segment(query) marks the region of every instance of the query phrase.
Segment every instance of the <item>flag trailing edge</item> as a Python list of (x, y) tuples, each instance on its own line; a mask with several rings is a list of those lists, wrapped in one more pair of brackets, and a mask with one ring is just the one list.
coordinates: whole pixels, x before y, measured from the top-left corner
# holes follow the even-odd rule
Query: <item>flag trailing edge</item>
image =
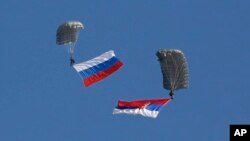
[(119, 100), (118, 103), (117, 107), (113, 110), (113, 114), (126, 114), (139, 115), (137, 114), (147, 117), (156, 118), (158, 115), (163, 106), (167, 104), (171, 99), (169, 98), (165, 98), (167, 99), (159, 99), (145, 100), (129, 101), (125, 101)]
[(107, 77), (119, 69), (123, 64), (115, 55), (114, 51), (112, 50), (109, 51), (104, 53), (99, 56), (92, 59), (78, 64), (74, 64), (73, 66), (74, 68), (80, 75), (83, 79), (83, 82), (86, 87), (87, 87)]

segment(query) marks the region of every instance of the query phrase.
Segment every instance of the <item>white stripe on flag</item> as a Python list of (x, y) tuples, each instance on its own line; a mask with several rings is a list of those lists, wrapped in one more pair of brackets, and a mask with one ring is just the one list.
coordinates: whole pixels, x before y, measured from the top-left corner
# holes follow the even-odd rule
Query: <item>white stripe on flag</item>
[(92, 67), (102, 63), (110, 59), (114, 56), (115, 56), (114, 51), (112, 50), (107, 52), (106, 52), (97, 57), (94, 58), (85, 62), (84, 62), (77, 64), (73, 65), (73, 66), (76, 70), (77, 72), (81, 72), (79, 71), (85, 70)]
[(113, 111), (113, 114), (131, 114), (135, 115), (139, 114), (146, 117), (156, 118), (158, 116), (159, 112), (160, 111), (151, 111), (145, 108), (141, 109), (138, 108), (134, 109), (119, 109), (115, 108)]

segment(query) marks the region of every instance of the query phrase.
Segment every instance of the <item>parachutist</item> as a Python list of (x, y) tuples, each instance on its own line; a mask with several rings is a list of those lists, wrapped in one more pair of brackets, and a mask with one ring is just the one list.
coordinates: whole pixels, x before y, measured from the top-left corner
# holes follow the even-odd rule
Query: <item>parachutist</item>
[(73, 66), (75, 62), (75, 61), (71, 56), (70, 61), (70, 65)]
[(169, 94), (171, 97), (171, 99), (174, 99), (174, 94), (172, 90), (171, 90)]
[(75, 60), (73, 58), (75, 44), (76, 44), (80, 30), (82, 30), (84, 27), (82, 23), (78, 21), (70, 21), (62, 24), (58, 27), (56, 34), (56, 42), (58, 45), (62, 45), (67, 46), (69, 54), (70, 54), (70, 66), (73, 66), (75, 62)]
[(174, 92), (177, 90), (181, 89), (188, 88), (189, 81), (188, 80), (188, 68), (187, 61), (185, 57), (183, 52), (177, 49), (160, 49), (156, 52), (156, 56), (157, 56), (160, 63), (161, 70), (163, 77), (163, 87), (168, 90), (170, 90), (169, 96), (170, 94), (171, 99), (174, 99)]

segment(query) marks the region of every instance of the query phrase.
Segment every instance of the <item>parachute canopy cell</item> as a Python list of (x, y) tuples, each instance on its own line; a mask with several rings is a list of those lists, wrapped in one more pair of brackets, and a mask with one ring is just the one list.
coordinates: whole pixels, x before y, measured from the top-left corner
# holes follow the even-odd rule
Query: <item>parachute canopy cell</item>
[(57, 30), (56, 39), (56, 43), (59, 45), (68, 45), (73, 44), (77, 41), (78, 37), (78, 34), (80, 30), (84, 28), (83, 24), (81, 22), (77, 21), (68, 21), (70, 22), (66, 22), (60, 25)]
[(163, 76), (163, 87), (166, 89), (171, 91), (172, 92), (179, 89), (186, 88), (188, 87), (188, 67), (186, 59), (182, 51), (175, 49), (161, 49), (157, 51), (156, 56), (158, 57), (158, 61), (160, 62), (161, 69)]

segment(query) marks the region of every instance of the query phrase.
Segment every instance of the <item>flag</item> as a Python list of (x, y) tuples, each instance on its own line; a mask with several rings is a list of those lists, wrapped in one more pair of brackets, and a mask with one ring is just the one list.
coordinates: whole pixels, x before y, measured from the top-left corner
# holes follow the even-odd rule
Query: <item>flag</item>
[(146, 117), (156, 118), (158, 115), (163, 106), (167, 104), (171, 99), (169, 98), (164, 98), (166, 99), (161, 99), (143, 100), (129, 101), (125, 101), (119, 100), (118, 103), (117, 107), (113, 110), (113, 114), (132, 114), (134, 115), (139, 114)]
[(107, 77), (119, 69), (123, 64), (115, 55), (114, 51), (112, 50), (102, 54), (99, 56), (92, 59), (78, 64), (74, 64), (73, 66), (75, 70), (79, 73), (83, 80), (84, 85), (87, 87)]

